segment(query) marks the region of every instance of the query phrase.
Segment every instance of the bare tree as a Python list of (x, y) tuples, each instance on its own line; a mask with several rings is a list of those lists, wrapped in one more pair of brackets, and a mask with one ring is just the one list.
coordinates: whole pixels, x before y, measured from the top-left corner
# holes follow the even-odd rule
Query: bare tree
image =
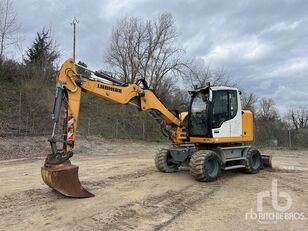
[[(192, 65), (188, 70), (185, 75), (184, 80), (188, 82), (190, 84), (191, 88), (197, 88), (195, 87), (201, 88), (206, 86), (209, 81), (211, 85), (215, 86), (219, 86), (238, 87), (236, 83), (233, 82), (227, 72), (223, 68), (216, 70), (212, 71), (210, 67), (203, 64), (198, 63), (200, 64), (195, 63), (195, 65)], [(255, 112), (255, 105), (257, 101), (257, 98), (255, 94), (246, 90), (244, 90), (241, 95), (242, 101), (242, 108), (245, 110), (249, 110), (253, 112)]]
[(12, 0), (0, 0), (0, 58), (3, 59), (4, 53), (5, 48), (9, 45), (13, 44), (15, 42), (13, 36), (15, 32), (16, 32), (18, 28), (17, 24), (16, 15)]
[(123, 18), (113, 29), (110, 45), (106, 54), (106, 62), (112, 66), (115, 72), (119, 74), (120, 78), (126, 82), (134, 82), (139, 78), (147, 80), (149, 86), (156, 90), (160, 89), (166, 86), (170, 87), (171, 82), (169, 77), (173, 76), (180, 75), (187, 66), (187, 63), (182, 59), (183, 50), (175, 46), (175, 42), (177, 37), (175, 25), (175, 22), (171, 14), (167, 13), (162, 14), (156, 19), (144, 21), (138, 18)]
[(242, 104), (242, 109), (247, 110), (251, 110), (249, 111), (255, 112), (256, 110), (255, 105), (257, 101), (257, 97), (253, 92), (249, 92), (246, 91), (242, 92), (242, 97), (241, 95), (242, 102), (241, 100)]
[(265, 98), (265, 97), (261, 99), (260, 104), (260, 105), (259, 109), (257, 113), (257, 118), (262, 121), (272, 121), (278, 119), (278, 112), (276, 108), (273, 100), (269, 98)]
[(170, 97), (170, 101), (171, 101), (168, 106), (170, 105), (173, 107), (168, 107), (172, 109), (177, 109), (179, 112), (188, 111), (189, 104), (190, 102), (190, 98), (189, 94), (187, 90), (183, 90), (179, 88), (176, 88), (173, 93), (172, 97)]
[(302, 128), (308, 128), (308, 111), (305, 107), (301, 107), (301, 106), (295, 109), (293, 108), (289, 110), (288, 115), (288, 116), (291, 121), (291, 122), (296, 130)]
[(286, 145), (288, 144), (286, 131), (287, 125), (280, 117), (276, 108), (273, 100), (269, 98), (262, 98), (260, 101), (258, 110), (256, 114), (255, 127), (255, 137), (256, 137), (255, 141), (257, 144), (268, 145)]
[(215, 86), (227, 86), (234, 87), (237, 85), (236, 84), (232, 82), (226, 71), (222, 68), (217, 70), (212, 70), (209, 65), (208, 67), (202, 63), (198, 63), (194, 62), (196, 63), (192, 65), (187, 70), (184, 77), (184, 81), (188, 82), (192, 88), (201, 88), (206, 86), (208, 82), (212, 85)]

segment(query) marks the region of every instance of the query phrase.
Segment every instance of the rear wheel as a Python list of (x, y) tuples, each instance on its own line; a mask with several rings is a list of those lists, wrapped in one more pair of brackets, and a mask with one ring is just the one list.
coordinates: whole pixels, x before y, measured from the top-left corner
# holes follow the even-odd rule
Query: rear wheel
[(199, 181), (203, 181), (207, 182), (216, 180), (219, 175), (220, 175), (221, 171), (221, 167), (220, 160), (216, 153), (212, 151), (208, 150), (201, 150), (192, 155), (192, 156), (190, 160), (190, 172), (193, 177), (197, 180)]
[(157, 169), (162, 172), (169, 173), (177, 171), (180, 165), (175, 163), (172, 161), (172, 157), (169, 150), (167, 149), (162, 149), (156, 154), (155, 159), (155, 164)]
[(246, 155), (247, 160), (246, 163), (246, 167), (243, 169), (242, 170), (247, 173), (255, 174), (259, 172), (259, 171), (262, 166), (262, 158), (260, 153), (257, 149), (252, 147), (247, 152), (247, 157)]

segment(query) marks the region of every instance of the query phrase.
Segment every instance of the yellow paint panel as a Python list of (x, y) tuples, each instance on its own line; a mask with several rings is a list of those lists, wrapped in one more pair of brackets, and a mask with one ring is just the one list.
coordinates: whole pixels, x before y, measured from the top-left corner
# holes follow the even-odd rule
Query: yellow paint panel
[(95, 81), (86, 81), (81, 85), (82, 89), (90, 93), (106, 100), (109, 101), (120, 104), (126, 104), (135, 97), (138, 96), (138, 91), (141, 91), (140, 87), (135, 84), (131, 84), (127, 86), (124, 87), (105, 83), (103, 83)]
[(252, 112), (247, 110), (243, 110), (242, 117), (242, 130), (243, 134), (241, 135), (246, 139), (250, 139), (248, 140), (253, 141), (253, 123), (253, 116)]

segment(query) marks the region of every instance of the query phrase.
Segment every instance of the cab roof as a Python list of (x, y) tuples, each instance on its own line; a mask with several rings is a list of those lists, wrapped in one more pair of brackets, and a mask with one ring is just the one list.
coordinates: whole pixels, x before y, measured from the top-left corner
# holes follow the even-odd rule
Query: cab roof
[(201, 88), (199, 88), (188, 92), (192, 94), (199, 92), (200, 91), (208, 90), (209, 88), (213, 91), (226, 90), (234, 90), (238, 91), (238, 89), (233, 87), (221, 86), (209, 86)]

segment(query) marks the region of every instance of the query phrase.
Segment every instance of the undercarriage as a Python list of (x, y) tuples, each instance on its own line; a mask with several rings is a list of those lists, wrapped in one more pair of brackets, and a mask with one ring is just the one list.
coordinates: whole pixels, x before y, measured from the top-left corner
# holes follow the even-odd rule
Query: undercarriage
[(157, 169), (162, 172), (176, 172), (180, 166), (189, 166), (191, 174), (196, 180), (203, 181), (212, 181), (218, 178), (221, 170), (241, 169), (240, 171), (253, 174), (257, 173), (262, 169), (266, 167), (271, 168), (271, 157), (267, 155), (262, 155), (260, 151), (254, 147), (249, 145), (242, 145), (238, 144), (233, 146), (214, 146), (208, 145), (208, 146), (191, 143), (192, 144), (174, 144), (167, 148), (161, 149), (156, 156), (155, 161)]

